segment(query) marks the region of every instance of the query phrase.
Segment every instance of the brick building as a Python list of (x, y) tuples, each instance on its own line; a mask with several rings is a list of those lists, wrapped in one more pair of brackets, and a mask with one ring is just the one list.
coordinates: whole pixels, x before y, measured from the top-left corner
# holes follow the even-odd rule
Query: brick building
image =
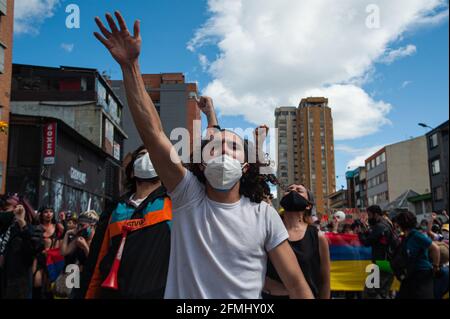
[[(12, 54), (13, 32), (13, 18), (14, 0), (0, 0), (0, 122), (9, 123), (10, 96), (12, 69)], [(8, 148), (8, 138), (7, 134), (0, 132), (0, 194), (5, 191), (6, 172)]]

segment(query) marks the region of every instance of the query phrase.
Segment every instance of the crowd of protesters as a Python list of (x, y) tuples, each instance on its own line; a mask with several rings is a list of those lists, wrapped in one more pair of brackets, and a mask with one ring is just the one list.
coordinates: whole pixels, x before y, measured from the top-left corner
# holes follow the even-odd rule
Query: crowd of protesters
[[(67, 276), (64, 271), (68, 265), (77, 265), (81, 272), (84, 262), (88, 259), (90, 245), (95, 232), (98, 216), (96, 212), (92, 210), (78, 214), (60, 212), (57, 222), (54, 209), (50, 206), (45, 206), (36, 211), (31, 206), (27, 200), (17, 194), (8, 194), (0, 197), (0, 299), (32, 299), (69, 298), (71, 291), (67, 288), (63, 279)], [(64, 261), (58, 263), (59, 259)]]
[[(449, 218), (445, 210), (439, 215), (434, 212), (428, 217), (418, 222), (416, 215), (408, 211), (397, 213), (390, 218), (388, 212), (384, 211), (377, 204), (367, 208), (368, 221), (357, 220), (350, 224), (338, 222), (336, 217), (330, 224), (323, 226), (323, 231), (328, 232), (357, 234), (361, 243), (365, 246), (371, 247), (372, 257), (372, 263), (379, 266), (380, 274), (379, 287), (371, 288), (364, 286), (363, 294), (346, 294), (352, 298), (357, 297), (367, 299), (388, 299), (392, 298), (405, 299), (439, 299), (448, 298), (449, 286), (449, 248), (448, 244)], [(393, 283), (396, 278), (400, 283), (400, 291), (394, 291)]]
[[(372, 262), (380, 267), (380, 288), (364, 288), (363, 298), (391, 298), (394, 277), (402, 282), (396, 298), (442, 298), (448, 291), (448, 218), (442, 222), (435, 213), (430, 221), (418, 224), (414, 214), (404, 211), (391, 220), (377, 205), (367, 208), (368, 220), (358, 220), (350, 225), (343, 224), (340, 216), (324, 227), (314, 212), (314, 195), (304, 185), (294, 184), (285, 188), (280, 204), (283, 209), (283, 218), (271, 205), (270, 183), (278, 183), (273, 175), (260, 173), (262, 163), (249, 161), (250, 143), (231, 131), (221, 129), (218, 125), (211, 98), (202, 97), (196, 101), (208, 120), (208, 132), (201, 145), (202, 162), (183, 164), (172, 150), (172, 144), (164, 133), (160, 119), (140, 75), (138, 60), (141, 44), (139, 21), (134, 24), (134, 36), (130, 34), (121, 15), (117, 12), (118, 27), (111, 15), (106, 16), (110, 30), (96, 17), (102, 35), (95, 34), (121, 66), (130, 110), (144, 144), (132, 154), (125, 168), (126, 192), (117, 202), (111, 204), (101, 214), (91, 211), (75, 214), (55, 211), (50, 205), (35, 212), (26, 200), (15, 195), (2, 197), (0, 209), (0, 293), (2, 298), (190, 298), (278, 298), (329, 299), (332, 295), (330, 285), (330, 252), (326, 232), (356, 234), (363, 245), (372, 247)], [(81, 275), (79, 287), (67, 287), (68, 274), (65, 270), (69, 265), (76, 265)]]

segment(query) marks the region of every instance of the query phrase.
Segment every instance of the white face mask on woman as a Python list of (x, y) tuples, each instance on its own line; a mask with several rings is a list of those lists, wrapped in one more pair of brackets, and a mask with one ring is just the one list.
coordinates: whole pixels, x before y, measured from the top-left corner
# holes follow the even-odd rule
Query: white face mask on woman
[(242, 167), (241, 163), (237, 160), (227, 155), (223, 155), (212, 159), (206, 162), (206, 167), (204, 171), (204, 175), (211, 186), (215, 189), (221, 191), (227, 191), (231, 189), (239, 181), (242, 176)]
[(139, 179), (151, 179), (158, 176), (149, 157), (149, 153), (145, 153), (147, 154), (141, 156), (137, 159), (135, 160), (134, 165), (134, 176)]

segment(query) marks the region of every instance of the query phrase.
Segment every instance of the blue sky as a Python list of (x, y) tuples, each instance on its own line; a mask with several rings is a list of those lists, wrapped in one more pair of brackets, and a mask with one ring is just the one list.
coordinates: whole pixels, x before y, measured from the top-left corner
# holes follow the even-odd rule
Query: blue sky
[[(52, 66), (66, 65), (95, 68), (106, 71), (115, 79), (121, 79), (119, 69), (108, 53), (91, 34), (97, 29), (92, 17), (119, 9), (131, 26), (133, 18), (141, 19), (143, 47), (140, 63), (144, 73), (184, 72), (188, 81), (197, 81), (201, 89), (212, 95), (217, 94), (216, 105), (219, 111), (221, 124), (225, 127), (253, 127), (262, 121), (271, 124), (273, 120), (272, 108), (255, 119), (245, 111), (239, 113), (243, 106), (227, 100), (228, 95), (240, 100), (262, 102), (256, 98), (259, 93), (257, 88), (247, 87), (254, 94), (250, 97), (240, 91), (247, 89), (246, 82), (272, 75), (269, 72), (251, 77), (251, 72), (258, 69), (257, 60), (239, 80), (247, 81), (235, 88), (229, 79), (237, 76), (237, 68), (245, 68), (234, 57), (237, 44), (228, 44), (235, 38), (229, 38), (227, 33), (234, 34), (235, 29), (220, 24), (221, 19), (233, 17), (231, 9), (221, 6), (221, 0), (211, 1), (209, 8), (206, 0), (185, 1), (181, 0), (124, 1), (114, 0), (79, 0), (63, 1), (51, 0), (49, 5), (41, 5), (42, 0), (29, 0), (29, 6), (17, 5), (21, 25), (15, 34), (13, 49), (13, 62), (18, 63)], [(345, 134), (346, 127), (339, 124), (339, 139), (335, 141), (336, 151), (336, 172), (338, 177), (337, 188), (345, 184), (344, 174), (349, 163), (368, 154), (377, 147), (424, 134), (426, 130), (418, 126), (417, 122), (424, 122), (431, 126), (436, 126), (449, 119), (449, 96), (448, 7), (444, 10), (444, 17), (437, 23), (412, 23), (413, 13), (404, 13), (405, 23), (401, 31), (391, 22), (387, 4), (381, 4), (386, 32), (390, 32), (390, 39), (381, 41), (376, 50), (362, 37), (360, 46), (356, 46), (351, 50), (363, 52), (352, 61), (360, 61), (366, 51), (370, 61), (354, 74), (335, 73), (337, 80), (326, 85), (348, 83), (348, 78), (366, 76), (366, 80), (358, 82), (357, 86), (370, 97), (369, 108), (379, 102), (390, 106), (390, 111), (384, 113), (379, 110), (375, 117), (364, 120), (356, 132), (350, 136)], [(271, 92), (264, 100), (294, 105), (307, 93), (316, 88), (298, 80), (299, 96), (291, 94), (296, 90), (284, 91), (282, 80), (276, 80), (280, 85), (279, 94)], [(272, 1), (271, 7), (260, 5), (256, 8), (244, 8), (240, 15), (243, 21), (231, 19), (248, 36), (254, 29), (245, 18), (266, 17), (269, 9), (286, 14), (287, 8), (276, 8)], [(272, 37), (292, 37), (295, 45), (295, 34), (269, 19), (257, 32), (267, 32), (266, 38), (270, 41)], [(67, 15), (64, 8), (72, 2), (80, 7), (81, 25), (80, 29), (66, 29), (65, 22)], [(373, 57), (373, 52), (381, 48), (380, 56), (386, 56), (392, 50), (404, 48), (409, 45), (415, 46), (414, 53), (404, 55), (390, 63)], [(324, 37), (326, 24), (310, 25), (312, 38)], [(258, 47), (259, 43), (255, 35), (248, 39), (252, 45), (249, 50), (268, 51), (266, 46)], [(320, 73), (319, 66), (334, 52), (330, 52), (323, 58), (317, 57), (318, 61), (310, 60), (318, 66), (309, 72)], [(332, 65), (348, 63), (337, 48)], [(226, 87), (227, 96), (221, 96), (216, 86), (210, 85), (216, 79)], [(337, 104), (337, 118), (346, 106), (330, 98), (330, 105)], [(301, 66), (297, 75), (286, 74), (286, 78), (294, 79), (310, 75), (301, 73)], [(192, 50), (188, 50), (187, 46), (197, 33), (199, 37)], [(205, 66), (199, 62), (200, 55), (207, 58)], [(334, 40), (339, 47), (339, 41), (346, 41), (345, 36)], [(352, 112), (358, 112), (358, 105), (352, 105)], [(373, 127), (368, 134), (363, 128), (372, 126), (373, 120)], [(200, 29), (209, 19), (211, 23), (206, 28)], [(421, 0), (414, 3), (420, 10)], [(271, 56), (267, 55), (263, 61), (270, 61)], [(425, 18), (435, 13), (434, 8)], [(231, 6), (240, 0), (231, 0)], [(270, 65), (277, 65), (278, 61), (272, 61)], [(324, 83), (323, 79), (317, 79), (317, 83)], [(296, 62), (291, 62), (295, 71)], [(324, 84), (319, 89), (327, 90)], [(309, 8), (304, 6), (302, 12)], [(26, 0), (15, 0), (22, 3)], [(368, 49), (361, 47), (367, 44)], [(262, 103), (261, 110), (266, 106)]]

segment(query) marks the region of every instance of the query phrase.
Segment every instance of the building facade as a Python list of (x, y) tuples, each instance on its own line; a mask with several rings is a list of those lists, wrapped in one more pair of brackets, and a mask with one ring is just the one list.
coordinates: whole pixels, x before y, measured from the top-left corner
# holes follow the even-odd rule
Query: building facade
[[(298, 179), (299, 173), (299, 169), (297, 161), (298, 157), (297, 126), (296, 122), (297, 120), (297, 108), (293, 107), (278, 107), (275, 112), (275, 126), (278, 130), (277, 152), (278, 156), (278, 168), (277, 172), (279, 181), (285, 186), (295, 183)], [(278, 198), (282, 198), (281, 190), (278, 190)]]
[(386, 146), (365, 160), (367, 175), (367, 205), (379, 205), (383, 208), (407, 191), (412, 190), (419, 194), (426, 194), (430, 192), (430, 188), (428, 164), (427, 145), (425, 136), (421, 136), (416, 138)]
[(278, 107), (275, 112), (275, 124), (278, 129), (278, 176), (283, 184), (287, 185), (293, 182), (303, 184), (313, 192), (315, 196), (316, 208), (318, 213), (323, 213), (330, 208), (329, 195), (336, 192), (336, 184), (334, 150), (333, 123), (331, 109), (328, 105), (328, 99), (321, 97), (309, 97), (301, 100), (298, 108), (292, 107)]
[(68, 67), (62, 66), (58, 68), (13, 64), (13, 70), (11, 104), (11, 113), (18, 115), (40, 116), (58, 118), (77, 131), (84, 137), (121, 162), (123, 151), (123, 142), (127, 137), (122, 127), (122, 114), (123, 106), (121, 100), (117, 97), (108, 83), (95, 69)]
[[(164, 73), (160, 74), (142, 74), (146, 89), (150, 96), (160, 116), (164, 130), (169, 139), (172, 131), (176, 128), (186, 128), (189, 132), (192, 143), (193, 129), (193, 120), (201, 120), (200, 111), (194, 99), (189, 99), (189, 93), (193, 92), (197, 94), (198, 90), (196, 83), (185, 83), (185, 76), (181, 73)], [(112, 80), (110, 83), (114, 91), (124, 103), (123, 126), (129, 137), (124, 143), (124, 155), (132, 152), (143, 143), (138, 133), (127, 104), (126, 94), (122, 80)], [(175, 135), (171, 142), (175, 143), (179, 141), (179, 137)]]
[(79, 213), (86, 210), (90, 202), (90, 208), (101, 213), (108, 203), (118, 199), (119, 191), (119, 173), (120, 163), (103, 149), (94, 144), (60, 119), (38, 116), (16, 115), (12, 114), (9, 138), (10, 149), (9, 154), (7, 178), (7, 192), (18, 193), (25, 196), (36, 210), (45, 205), (50, 205), (58, 212), (63, 210)]
[(366, 171), (365, 167), (359, 167), (351, 171), (346, 172), (347, 187), (348, 195), (348, 202), (349, 208), (357, 208), (360, 210), (365, 210), (367, 207), (367, 194)]
[(342, 189), (338, 191), (333, 193), (328, 196), (330, 203), (330, 209), (335, 210), (348, 208), (349, 199), (348, 198), (348, 192), (346, 189)]
[(449, 121), (447, 121), (426, 134), (428, 153), (428, 164), (429, 168), (433, 210), (439, 212), (443, 210), (449, 211), (448, 196), (449, 198), (448, 183), (448, 175), (449, 159), (448, 155), (449, 141)]
[(8, 149), (8, 128), (6, 127), (9, 123), (10, 98), (12, 69), (12, 48), (13, 40), (14, 0), (0, 0), (0, 121), (2, 126), (7, 125), (2, 129), (0, 129), (0, 194), (4, 193), (5, 189)]
[[(30, 196), (35, 191), (34, 205), (51, 204), (56, 208), (70, 209), (75, 208), (71, 202), (75, 199), (90, 198), (95, 208), (105, 204), (110, 200), (116, 200), (122, 192), (121, 164), (123, 153), (123, 142), (127, 137), (121, 126), (123, 105), (104, 78), (94, 69), (67, 67), (62, 66), (58, 68), (15, 64), (13, 70), (10, 116), (16, 119), (9, 135), (9, 144), (11, 151), (8, 164), (7, 177), (8, 182), (6, 188), (8, 192), (18, 192)], [(52, 136), (42, 137), (48, 128), (48, 134), (57, 134), (57, 140), (53, 142), (53, 149), (38, 149), (47, 145), (42, 142)], [(78, 148), (77, 143), (85, 145), (86, 149)], [(55, 124), (56, 128), (47, 124), (48, 120)], [(25, 158), (29, 158), (30, 162), (24, 163)]]

